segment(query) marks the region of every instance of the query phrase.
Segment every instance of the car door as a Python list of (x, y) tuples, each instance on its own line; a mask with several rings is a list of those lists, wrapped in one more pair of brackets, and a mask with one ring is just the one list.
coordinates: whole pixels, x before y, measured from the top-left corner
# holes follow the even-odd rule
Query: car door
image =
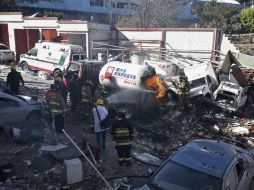
[(25, 120), (25, 115), (24, 111), (23, 106), (21, 106), (19, 102), (7, 97), (4, 97), (0, 96), (0, 123), (5, 124), (17, 124)]
[(32, 67), (30, 68), (34, 70), (39, 70), (37, 69), (41, 67), (40, 66), (38, 62), (37, 53), (38, 55), (38, 49), (36, 48), (31, 49), (28, 53), (28, 57), (29, 55), (28, 60), (29, 58), (28, 65)]

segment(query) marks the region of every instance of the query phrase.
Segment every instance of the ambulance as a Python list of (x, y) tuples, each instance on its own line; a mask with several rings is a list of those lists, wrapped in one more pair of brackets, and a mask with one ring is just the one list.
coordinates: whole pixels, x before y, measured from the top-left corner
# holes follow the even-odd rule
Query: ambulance
[(70, 62), (75, 61), (82, 60), (86, 59), (86, 54), (84, 53), (84, 49), (82, 46), (70, 44), (66, 44), (50, 42), (42, 42), (40, 43), (36, 43), (34, 48), (31, 49), (28, 53), (20, 55), (20, 59), (19, 64), (23, 71), (31, 69), (29, 70), (43, 71), (52, 74), (54, 77), (58, 71), (64, 71), (68, 66)]

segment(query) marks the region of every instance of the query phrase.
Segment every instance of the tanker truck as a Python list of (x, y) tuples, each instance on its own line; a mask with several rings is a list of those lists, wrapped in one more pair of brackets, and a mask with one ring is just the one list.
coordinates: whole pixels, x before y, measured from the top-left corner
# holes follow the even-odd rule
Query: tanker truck
[(103, 66), (100, 72), (99, 77), (99, 81), (101, 85), (107, 87), (111, 91), (109, 96), (107, 98), (108, 102), (112, 104), (124, 104), (129, 106), (131, 105), (135, 107), (141, 107), (145, 109), (148, 108), (157, 107), (161, 105), (166, 101), (167, 93), (167, 89), (166, 85), (162, 79), (155, 74), (155, 69), (147, 65), (142, 65), (117, 61), (113, 61), (108, 63)]
[[(161, 62), (145, 61), (143, 65), (114, 61), (108, 63), (103, 66), (100, 72), (99, 77), (100, 84), (110, 89), (114, 89), (114, 96), (109, 97), (109, 101), (125, 102), (129, 101), (133, 103), (138, 103), (143, 106), (153, 106), (159, 103), (159, 105), (166, 104), (171, 100), (177, 100), (176, 89), (174, 84), (178, 79), (179, 71), (183, 69), (188, 79), (191, 87), (189, 96), (190, 98), (203, 97), (212, 97), (212, 95), (218, 85), (218, 82), (213, 68), (210, 62), (190, 65), (187, 66), (172, 64), (168, 62)], [(153, 72), (156, 72), (157, 79), (153, 77)]]

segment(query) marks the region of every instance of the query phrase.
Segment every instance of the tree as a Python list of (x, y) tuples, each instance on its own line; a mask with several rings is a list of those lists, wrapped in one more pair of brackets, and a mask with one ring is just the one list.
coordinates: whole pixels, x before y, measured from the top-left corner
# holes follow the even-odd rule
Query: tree
[(218, 3), (217, 0), (212, 0), (211, 2), (207, 2), (203, 4), (195, 4), (194, 6), (194, 10), (197, 16), (199, 24), (202, 27), (213, 27), (225, 29), (228, 19), (229, 18), (236, 13), (237, 13), (237, 11), (233, 6), (225, 5), (221, 3)]
[(240, 20), (243, 26), (246, 31), (251, 33), (254, 32), (254, 9), (252, 8), (249, 8), (242, 10), (240, 14)]
[(15, 12), (20, 11), (20, 8), (16, 5), (16, 1), (14, 0), (1, 0), (0, 3), (0, 12)]
[(174, 0), (139, 0), (139, 4), (133, 9), (134, 13), (133, 15), (129, 15), (127, 16), (123, 15), (121, 16), (117, 16), (109, 15), (109, 21), (110, 23), (119, 27), (142, 27), (146, 28), (153, 27), (168, 27), (171, 26), (172, 28), (176, 20), (175, 19), (176, 16), (179, 12), (181, 5)]

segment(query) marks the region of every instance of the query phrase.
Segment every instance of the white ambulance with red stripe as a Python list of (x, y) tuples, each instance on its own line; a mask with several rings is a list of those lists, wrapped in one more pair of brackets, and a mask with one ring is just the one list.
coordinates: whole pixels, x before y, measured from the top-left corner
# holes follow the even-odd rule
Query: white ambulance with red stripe
[(83, 47), (78, 45), (68, 44), (49, 42), (43, 42), (41, 43), (36, 43), (34, 48), (31, 49), (28, 53), (20, 55), (20, 60), (19, 62), (22, 69), (22, 70), (26, 70), (30, 69), (31, 70), (42, 71), (47, 72), (54, 75), (58, 72), (60, 71), (64, 71), (68, 66), (70, 62), (75, 61), (82, 60), (86, 59), (86, 55)]

